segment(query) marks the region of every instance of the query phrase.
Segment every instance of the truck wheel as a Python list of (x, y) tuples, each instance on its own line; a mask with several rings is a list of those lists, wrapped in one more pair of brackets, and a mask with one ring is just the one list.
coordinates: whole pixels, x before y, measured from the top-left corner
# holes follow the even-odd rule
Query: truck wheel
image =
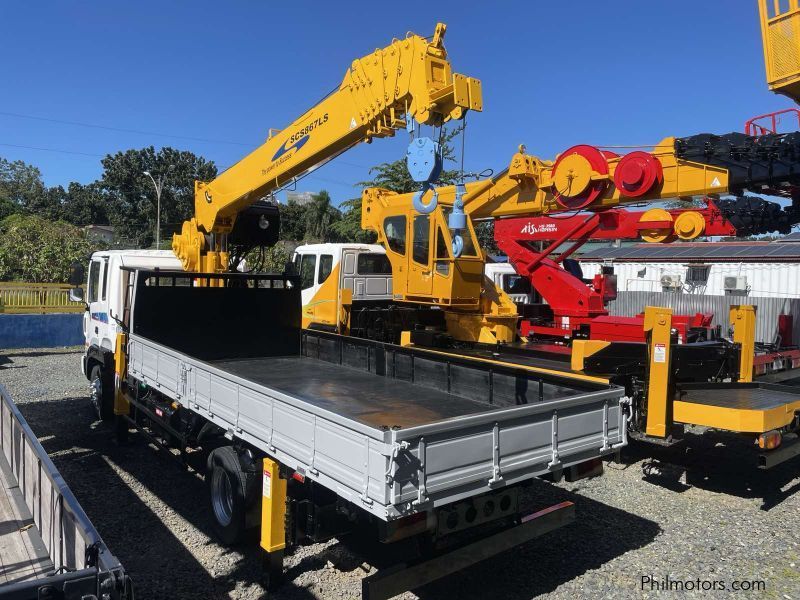
[(209, 456), (206, 480), (208, 484), (213, 528), (219, 539), (227, 545), (234, 545), (244, 540), (246, 531), (246, 514), (254, 498), (258, 480), (256, 473), (245, 471), (235, 450), (230, 445), (215, 449)]
[(114, 416), (114, 397), (113, 386), (108, 384), (108, 378), (103, 376), (103, 372), (101, 366), (96, 364), (92, 368), (90, 374), (90, 399), (97, 415), (101, 420), (106, 421), (111, 420)]

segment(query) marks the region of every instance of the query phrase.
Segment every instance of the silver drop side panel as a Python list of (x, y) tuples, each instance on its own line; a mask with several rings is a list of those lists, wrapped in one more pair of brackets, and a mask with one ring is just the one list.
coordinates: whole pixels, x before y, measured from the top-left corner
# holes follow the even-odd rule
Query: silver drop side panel
[[(129, 374), (288, 466), (299, 471), (384, 521), (476, 495), (614, 452), (626, 443), (623, 388), (609, 387), (533, 404), (490, 409), (401, 429), (377, 428), (276, 389), (236, 375), (133, 334), (129, 342)], [(422, 384), (412, 384), (417, 394), (434, 393)]]

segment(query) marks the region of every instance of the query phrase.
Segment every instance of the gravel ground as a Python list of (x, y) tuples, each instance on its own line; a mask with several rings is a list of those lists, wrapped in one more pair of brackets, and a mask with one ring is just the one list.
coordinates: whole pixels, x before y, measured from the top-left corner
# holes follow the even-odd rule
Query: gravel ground
[[(578, 522), (518, 549), (402, 597), (406, 599), (561, 598), (761, 597), (800, 600), (800, 459), (765, 474), (749, 466), (753, 449), (739, 437), (719, 434), (690, 436), (691, 448), (630, 447), (620, 464), (608, 464), (604, 477), (556, 485), (538, 481), (528, 492), (528, 501), (545, 504), (569, 499), (577, 504)], [(112, 443), (109, 429), (93, 421), (87, 398), (87, 383), (79, 371), (81, 349), (8, 351), (0, 367), (0, 377), (113, 553), (118, 556), (135, 581), (138, 598), (260, 598), (265, 594), (259, 583), (260, 566), (255, 545), (237, 550), (226, 549), (212, 540), (202, 478), (183, 471), (139, 438), (123, 448)], [(279, 599), (341, 598), (360, 597), (360, 580), (370, 570), (364, 559), (345, 545), (334, 541), (300, 548), (287, 559), (288, 583), (273, 596)], [(661, 583), (665, 579), (695, 582), (699, 579), (725, 586), (727, 591), (663, 592), (641, 583), (644, 576)], [(757, 593), (731, 592), (734, 582), (762, 580), (767, 590)], [(678, 477), (688, 468), (688, 486)]]

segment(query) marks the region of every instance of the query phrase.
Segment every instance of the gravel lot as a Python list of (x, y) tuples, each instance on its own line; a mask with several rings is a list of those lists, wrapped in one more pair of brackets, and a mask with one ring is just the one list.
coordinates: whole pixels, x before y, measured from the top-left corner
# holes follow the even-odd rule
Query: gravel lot
[[(691, 449), (633, 446), (623, 456), (622, 464), (609, 464), (603, 477), (570, 484), (536, 483), (528, 499), (545, 504), (571, 499), (578, 508), (578, 522), (514, 551), (401, 598), (443, 599), (500, 598), (511, 600), (534, 598), (759, 597), (800, 600), (800, 461), (796, 460), (766, 474), (748, 466), (752, 449), (738, 437), (716, 434), (693, 438)], [(129, 446), (116, 447), (107, 428), (93, 421), (87, 397), (87, 384), (79, 369), (81, 349), (8, 351), (0, 361), (0, 377), (113, 553), (119, 557), (134, 579), (138, 598), (261, 598), (264, 593), (258, 582), (260, 566), (254, 546), (235, 551), (221, 547), (211, 539), (202, 478), (186, 473), (135, 436)], [(289, 583), (273, 596), (280, 599), (338, 598), (360, 597), (360, 580), (369, 570), (363, 559), (340, 542), (303, 547), (287, 559)], [(641, 587), (642, 576), (656, 579), (717, 581), (726, 586), (727, 591), (673, 593)], [(730, 592), (735, 581), (764, 580), (767, 591), (758, 593)], [(690, 486), (682, 484), (677, 477), (688, 466)], [(645, 476), (659, 466), (660, 475)]]

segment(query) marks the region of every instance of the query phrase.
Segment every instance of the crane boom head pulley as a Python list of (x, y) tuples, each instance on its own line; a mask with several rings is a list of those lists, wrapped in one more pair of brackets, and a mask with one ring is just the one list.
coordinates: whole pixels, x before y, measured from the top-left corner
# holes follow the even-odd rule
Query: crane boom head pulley
[(396, 130), (406, 127), (407, 119), (422, 125), (440, 126), (447, 121), (463, 118), (469, 110), (482, 111), (482, 83), (477, 79), (453, 72), (443, 42), (446, 26), (440, 22), (430, 40), (418, 35), (411, 34), (352, 62), (339, 87), (285, 128), (274, 134), (262, 145), (210, 182), (195, 182), (195, 215), (173, 239), (173, 249), (186, 270), (212, 272), (226, 270), (228, 258), (224, 243), (241, 211), (356, 144), (394, 135)]

